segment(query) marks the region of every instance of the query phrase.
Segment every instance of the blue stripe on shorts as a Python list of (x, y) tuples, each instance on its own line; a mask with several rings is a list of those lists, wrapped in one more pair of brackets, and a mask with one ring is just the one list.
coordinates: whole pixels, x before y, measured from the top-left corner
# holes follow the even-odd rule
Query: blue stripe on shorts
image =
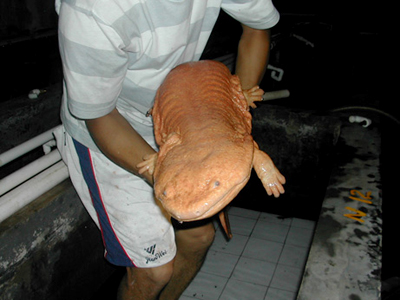
[(81, 144), (75, 140), (74, 141), (75, 148), (78, 155), (82, 172), (90, 193), (94, 207), (97, 213), (100, 225), (104, 245), (106, 249), (106, 253), (105, 258), (111, 263), (118, 266), (122, 266), (131, 267), (135, 266), (127, 254), (117, 237), (112, 227), (103, 203), (102, 197), (96, 180), (92, 164), (91, 156), (88, 148)]

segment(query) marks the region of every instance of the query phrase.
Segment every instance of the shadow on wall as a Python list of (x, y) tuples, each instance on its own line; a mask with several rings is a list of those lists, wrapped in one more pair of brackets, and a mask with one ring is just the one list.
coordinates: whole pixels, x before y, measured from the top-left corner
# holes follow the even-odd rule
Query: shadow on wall
[(311, 111), (289, 109), (265, 104), (261, 104), (253, 113), (253, 136), (259, 147), (271, 157), (277, 167), (286, 178), (285, 193), (276, 199), (267, 195), (260, 181), (254, 171), (249, 182), (233, 202), (234, 205), (255, 210), (278, 214), (284, 217), (294, 217), (313, 220), (317, 220), (325, 193), (336, 151), (335, 146), (339, 138), (341, 122), (338, 118), (327, 115), (318, 115)]

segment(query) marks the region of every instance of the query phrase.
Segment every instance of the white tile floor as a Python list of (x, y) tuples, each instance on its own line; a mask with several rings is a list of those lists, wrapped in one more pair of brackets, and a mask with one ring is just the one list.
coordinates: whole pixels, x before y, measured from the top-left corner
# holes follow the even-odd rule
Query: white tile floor
[(201, 299), (210, 300), (291, 300), (296, 298), (297, 292), (302, 276), (314, 230), (315, 222), (307, 220), (292, 218), (281, 219), (276, 215), (239, 208), (231, 207), (229, 211), (229, 217), (233, 234), (233, 238), (228, 242), (220, 229), (217, 230), (215, 240), (200, 271), (179, 300)]

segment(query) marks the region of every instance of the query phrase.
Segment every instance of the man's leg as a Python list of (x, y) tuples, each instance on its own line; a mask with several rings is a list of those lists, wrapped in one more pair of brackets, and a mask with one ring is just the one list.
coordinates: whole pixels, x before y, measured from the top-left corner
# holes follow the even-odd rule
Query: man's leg
[(174, 262), (174, 267), (171, 279), (162, 292), (159, 299), (162, 300), (171, 300), (178, 299), (195, 276), (199, 270), (203, 263), (208, 250), (214, 239), (215, 233), (215, 229), (212, 222), (208, 222), (204, 225), (185, 229), (178, 229), (176, 232), (177, 253)]
[(157, 300), (161, 291), (171, 278), (172, 275), (174, 260), (162, 266), (153, 268), (135, 268), (127, 267), (127, 271), (119, 286), (118, 295), (117, 300)]
[[(58, 135), (57, 141), (64, 159), (68, 162), (69, 173), (76, 189), (83, 203), (93, 219), (102, 230), (103, 239), (107, 250), (107, 258), (110, 263), (120, 266), (136, 266), (127, 268), (126, 276), (121, 282), (119, 293), (119, 299), (127, 299), (144, 300), (157, 299), (160, 292), (169, 281), (172, 275), (174, 258), (176, 254), (175, 233), (170, 221), (159, 208), (154, 201), (152, 188), (144, 181), (112, 163), (100, 153), (94, 152), (77, 142), (75, 143), (70, 136), (61, 131)], [(151, 254), (147, 251), (148, 247), (154, 250)], [(119, 185), (124, 186), (124, 189), (114, 188)]]
[(118, 300), (146, 300), (161, 299), (170, 300), (179, 299), (180, 296), (198, 272), (204, 261), (206, 254), (214, 239), (215, 231), (212, 222), (208, 222), (202, 226), (180, 229), (176, 231), (177, 254), (174, 260), (162, 266), (153, 268), (127, 268), (127, 272), (120, 285), (118, 293)]

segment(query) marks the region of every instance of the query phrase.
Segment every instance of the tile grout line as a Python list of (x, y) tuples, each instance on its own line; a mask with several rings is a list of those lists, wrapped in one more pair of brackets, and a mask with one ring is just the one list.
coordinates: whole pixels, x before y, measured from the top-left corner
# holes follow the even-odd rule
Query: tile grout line
[[(285, 247), (287, 238), (292, 225), (293, 219), (291, 216), (291, 221), (287, 232), (284, 240), (282, 244), (283, 244), (282, 248), (277, 259), (277, 261), (275, 265), (274, 270), (271, 277), (271, 280), (264, 295), (263, 299), (265, 299), (267, 297), (269, 289), (271, 288), (271, 285), (277, 269), (278, 267), (279, 262), (283, 252), (283, 250)], [(271, 223), (270, 221), (269, 223)]]
[[(256, 221), (253, 226), (249, 234), (250, 235), (243, 235), (241, 236), (246, 236), (247, 238), (246, 242), (242, 249), (240, 254), (238, 255), (238, 259), (235, 264), (230, 275), (229, 275), (228, 279), (225, 284), (218, 298), (219, 299), (221, 298), (225, 290), (225, 289), (229, 282), (232, 278), (233, 272), (237, 266), (240, 260), (243, 256), (242, 256), (244, 252), (252, 234), (259, 219), (261, 215), (261, 212), (258, 212), (258, 215), (256, 219), (255, 219)], [(242, 217), (244, 218), (252, 220), (254, 220), (254, 218), (246, 217)], [(233, 215), (236, 216), (238, 215)], [(238, 216), (241, 217), (243, 216)], [(265, 294), (264, 297), (265, 299)]]
[[(294, 227), (300, 228), (307, 229), (307, 228), (300, 226), (295, 226), (293, 225), (294, 217), (290, 217), (291, 219), (291, 221), (286, 235), (284, 240), (283, 245), (284, 245), (278, 259), (275, 270), (274, 271), (274, 275), (271, 277), (273, 278), (275, 274), (275, 272), (277, 268), (281, 257), (284, 249), (286, 245), (287, 240), (289, 235), (290, 230)], [(310, 249), (310, 245), (307, 246), (309, 247), (305, 247), (298, 245), (297, 246), (297, 247), (306, 248), (308, 248), (308, 252)], [(302, 274), (304, 273), (305, 265), (305, 263), (302, 268)], [(299, 290), (299, 286), (296, 291), (294, 292), (297, 296)], [(265, 298), (270, 288), (270, 286), (268, 286), (267, 292), (264, 297)], [(288, 290), (279, 289), (279, 290), (286, 291)], [(281, 265), (286, 266), (285, 264), (281, 264)], [(295, 244), (294, 246), (296, 246)], [(276, 289), (278, 289), (277, 287)], [(308, 255), (307, 256), (308, 258)], [(307, 258), (306, 259), (307, 261)]]
[[(272, 273), (271, 279), (263, 296), (263, 300), (266, 297), (271, 286), (271, 284), (278, 266), (280, 258), (281, 258), (286, 241), (290, 230), (292, 226), (292, 223), (293, 219), (291, 216), (291, 221), (287, 232), (284, 240), (282, 244), (283, 245), (278, 257), (277, 261), (274, 265), (274, 269)], [(242, 257), (247, 245), (248, 244), (256, 226), (259, 221), (268, 223), (272, 223), (267, 221), (261, 220), (261, 213), (260, 211), (252, 228), (248, 236), (246, 234), (247, 240), (245, 244), (233, 269), (234, 270)], [(221, 293), (218, 298), (219, 299), (221, 298), (226, 287), (230, 280), (233, 273), (233, 270), (221, 291)], [(245, 217), (243, 218), (254, 220), (254, 219), (249, 217)]]
[[(217, 298), (218, 299), (222, 299), (222, 296), (226, 290), (228, 285), (231, 280), (234, 280), (233, 276), (235, 268), (238, 266), (240, 259), (244, 257), (243, 255), (247, 246), (248, 246), (256, 227), (259, 222), (274, 223), (272, 220), (272, 222), (264, 219), (262, 219), (262, 212), (256, 212), (258, 213), (257, 217), (253, 216), (243, 216), (240, 214), (233, 214), (232, 216), (242, 217), (249, 220), (255, 220), (255, 222), (248, 234), (241, 234), (239, 233), (235, 234), (246, 237), (246, 241), (243, 247), (238, 255), (237, 254), (238, 258), (234, 265), (232, 269)], [(263, 295), (263, 300), (267, 297), (269, 290), (270, 292), (272, 282), (276, 274), (279, 265), (286, 266), (283, 264), (278, 263), (282, 257), (286, 244), (288, 240), (290, 231), (294, 228), (303, 228), (307, 229), (306, 227), (293, 225), (294, 217), (283, 218), (286, 219), (290, 219), (287, 232), (286, 231), (285, 237), (282, 243), (282, 248), (279, 253), (277, 260), (274, 264), (270, 282), (266, 287), (266, 290)], [(220, 231), (224, 235), (222, 229), (219, 223), (215, 231)], [(277, 288), (277, 289), (290, 292), (290, 291), (281, 288)], [(214, 250), (217, 253), (222, 251)], [(294, 292), (298, 294), (298, 290)], [(225, 240), (227, 238), (224, 236)]]
[[(241, 251), (242, 252), (238, 255), (238, 259), (235, 264), (230, 275), (229, 275), (228, 279), (225, 284), (218, 298), (219, 299), (221, 298), (224, 292), (226, 287), (231, 279), (233, 272), (237, 266), (241, 258), (248, 243), (250, 239), (250, 237), (256, 225), (259, 218), (260, 214), (259, 214), (256, 220), (257, 220), (254, 225), (251, 231), (247, 237), (246, 243)], [(244, 218), (249, 219), (251, 219), (252, 218), (246, 217)]]

